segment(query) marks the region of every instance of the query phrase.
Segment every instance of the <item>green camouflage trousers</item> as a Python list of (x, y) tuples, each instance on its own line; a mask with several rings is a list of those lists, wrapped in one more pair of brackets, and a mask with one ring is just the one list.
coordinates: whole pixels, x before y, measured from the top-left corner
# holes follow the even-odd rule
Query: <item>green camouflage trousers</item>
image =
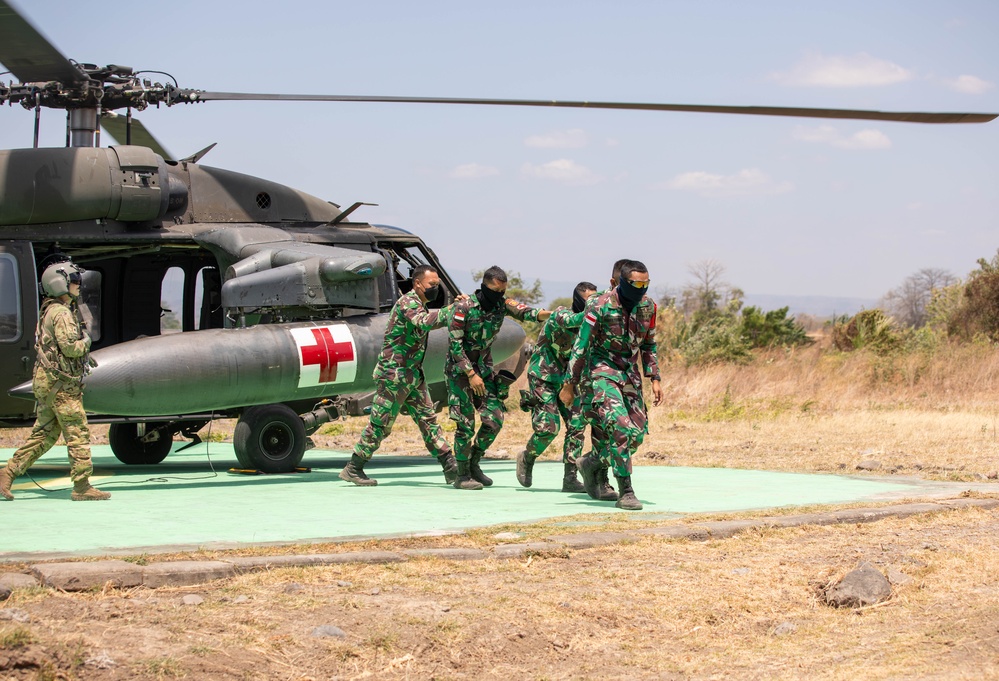
[[(449, 373), (447, 379), (450, 418), (455, 422), (454, 453), (456, 460), (464, 461), (469, 459), (473, 448), (481, 454), (492, 444), (502, 428), (506, 411), (505, 401), (509, 394), (509, 385), (493, 376), (483, 378), (485, 386), (485, 395), (481, 397), (473, 395), (467, 375), (462, 374), (456, 378)], [(477, 436), (475, 434), (475, 414), (477, 410), (481, 423)]]
[(563, 449), (563, 463), (574, 463), (582, 452), (586, 422), (582, 412), (580, 401), (578, 397), (571, 408), (565, 406), (558, 398), (560, 387), (546, 382), (529, 374), (528, 379), (531, 407), (533, 433), (526, 446), (529, 455), (535, 457), (540, 456), (557, 436), (560, 429), (560, 420), (565, 422), (566, 428)]
[[(588, 417), (594, 425), (594, 448), (605, 465), (613, 468), (615, 475), (621, 477), (630, 476), (632, 471), (632, 455), (642, 443), (647, 432), (647, 419), (643, 395), (630, 383), (620, 385), (613, 381), (602, 377), (596, 377), (593, 381), (591, 398)], [(598, 426), (601, 430), (599, 437), (603, 445), (598, 450), (596, 442)]]
[(73, 482), (88, 480), (93, 470), (90, 447), (90, 432), (82, 401), (82, 394), (77, 387), (61, 390), (58, 384), (41, 372), (36, 372), (33, 386), (36, 399), (36, 421), (25, 443), (15, 452), (6, 464), (13, 478), (21, 475), (39, 458), (51, 449), (59, 439), (60, 433), (64, 438), (71, 463), (70, 476)]
[(392, 427), (400, 411), (411, 416), (418, 426), (428, 451), (436, 457), (446, 455), (450, 450), (436, 417), (425, 381), (415, 384), (380, 381), (372, 402), (369, 421), (354, 449), (355, 454), (369, 461), (385, 438), (391, 433)]

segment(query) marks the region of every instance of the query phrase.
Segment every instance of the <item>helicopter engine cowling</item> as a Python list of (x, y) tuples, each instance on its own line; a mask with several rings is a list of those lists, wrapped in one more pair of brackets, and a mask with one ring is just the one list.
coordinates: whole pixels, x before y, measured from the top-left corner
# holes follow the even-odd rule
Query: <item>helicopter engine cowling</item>
[(186, 205), (187, 188), (183, 183), (171, 182), (164, 160), (145, 146), (118, 146), (106, 148), (89, 147), (0, 150), (0, 225), (28, 225), (106, 219), (128, 222), (147, 222), (163, 217), (171, 208)]

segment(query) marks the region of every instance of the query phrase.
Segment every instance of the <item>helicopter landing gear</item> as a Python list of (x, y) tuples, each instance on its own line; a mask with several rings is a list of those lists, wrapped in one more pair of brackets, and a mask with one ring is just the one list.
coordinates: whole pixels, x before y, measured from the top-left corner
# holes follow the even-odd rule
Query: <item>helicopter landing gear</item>
[(169, 424), (163, 424), (157, 427), (141, 422), (127, 422), (125, 423), (112, 423), (109, 428), (108, 437), (112, 451), (118, 460), (127, 465), (151, 465), (161, 463), (170, 452), (173, 442), (172, 438), (175, 431)]
[(246, 408), (236, 425), (233, 436), (233, 444), (237, 459), (242, 467), (270, 473), (290, 472), (294, 470), (301, 461), (305, 451), (307, 438), (305, 426), (300, 416), (288, 406), (281, 404), (273, 404)]

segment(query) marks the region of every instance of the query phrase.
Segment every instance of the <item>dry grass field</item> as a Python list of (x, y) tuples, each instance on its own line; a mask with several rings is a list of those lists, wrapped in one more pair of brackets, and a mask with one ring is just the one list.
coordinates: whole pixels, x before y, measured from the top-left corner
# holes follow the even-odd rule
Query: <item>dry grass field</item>
[[(46, 589), (19, 590), (1, 607), (23, 613), (25, 621), (0, 619), (0, 679), (597, 679), (999, 679), (999, 513), (971, 509), (863, 524), (759, 530), (708, 543), (651, 538), (612, 547), (535, 555), (523, 560), (449, 561), (419, 558), (402, 564), (281, 569), (192, 588), (61, 593)], [(999, 351), (979, 345), (895, 359), (829, 353), (816, 347), (765, 356), (747, 367), (669, 368), (666, 405), (652, 410), (651, 431), (637, 458), (638, 465), (713, 466), (856, 473), (858, 462), (877, 462), (876, 474), (981, 482), (993, 480), (999, 467)], [(866, 560), (892, 581), (892, 596), (880, 604), (858, 609), (832, 609), (820, 599), (821, 589)], [(515, 530), (528, 538), (552, 533), (550, 525), (487, 528), (458, 536), (260, 550), (266, 552), (326, 552), (377, 548), (493, 545), (496, 532)], [(512, 456), (530, 433), (527, 415), (514, 410), (491, 454)], [(357, 419), (328, 426), (314, 438), (320, 447), (349, 448), (365, 423)], [(416, 428), (402, 419), (385, 448), (419, 451)], [(313, 637), (322, 624), (338, 626), (344, 637)], [(630, 528), (666, 522), (630, 515), (626, 524)], [(621, 515), (607, 514), (606, 528), (622, 528)], [(187, 556), (156, 557), (209, 559), (221, 554), (204, 552)], [(201, 605), (182, 605), (188, 593), (202, 596)], [(5, 443), (24, 435), (7, 432)]]

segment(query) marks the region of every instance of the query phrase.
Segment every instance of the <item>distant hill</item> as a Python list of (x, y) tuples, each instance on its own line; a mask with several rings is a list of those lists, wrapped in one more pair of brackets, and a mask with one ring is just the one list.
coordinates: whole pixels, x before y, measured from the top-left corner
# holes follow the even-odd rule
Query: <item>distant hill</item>
[(825, 296), (813, 296), (753, 294), (746, 294), (744, 301), (745, 306), (755, 306), (764, 310), (772, 310), (788, 306), (790, 315), (807, 314), (819, 317), (828, 317), (846, 315), (853, 315), (863, 309), (870, 309), (877, 305), (877, 299)]

